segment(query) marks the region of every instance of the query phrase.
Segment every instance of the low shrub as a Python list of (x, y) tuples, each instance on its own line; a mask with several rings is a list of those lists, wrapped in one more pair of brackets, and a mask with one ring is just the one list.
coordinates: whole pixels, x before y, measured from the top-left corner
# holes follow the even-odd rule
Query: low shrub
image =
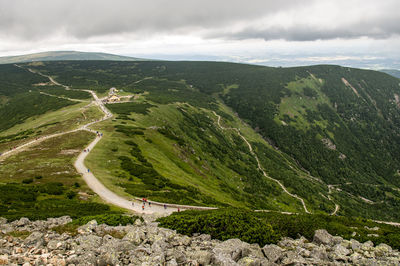
[(28, 184), (33, 183), (33, 178), (25, 178), (27, 179), (23, 179), (22, 182), (24, 184)]
[(99, 214), (101, 215), (87, 216), (81, 217), (77, 219), (73, 220), (72, 224), (83, 225), (87, 223), (92, 220), (96, 220), (98, 224), (106, 224), (112, 226), (125, 225), (129, 224), (133, 224), (139, 217), (135, 216), (129, 216), (118, 214)]

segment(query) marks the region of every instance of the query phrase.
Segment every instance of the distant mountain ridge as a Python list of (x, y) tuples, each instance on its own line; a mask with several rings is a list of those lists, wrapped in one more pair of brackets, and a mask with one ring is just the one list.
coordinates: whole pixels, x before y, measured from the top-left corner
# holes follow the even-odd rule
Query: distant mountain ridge
[(386, 73), (395, 77), (400, 78), (400, 70), (394, 69), (384, 69), (379, 71)]
[(123, 61), (142, 61), (147, 59), (124, 56), (117, 55), (105, 53), (89, 52), (67, 51), (51, 51), (49, 52), (45, 52), (14, 56), (10, 56), (0, 57), (0, 64), (22, 63), (25, 62), (47, 61), (76, 60), (90, 60)]

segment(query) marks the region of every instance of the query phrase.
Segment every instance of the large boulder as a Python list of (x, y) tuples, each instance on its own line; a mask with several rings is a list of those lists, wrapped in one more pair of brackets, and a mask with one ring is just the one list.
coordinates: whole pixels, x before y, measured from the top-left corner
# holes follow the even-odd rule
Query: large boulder
[(82, 235), (84, 236), (79, 236), (76, 240), (78, 244), (77, 248), (77, 252), (84, 253), (87, 251), (90, 251), (98, 249), (101, 246), (102, 242), (102, 238), (96, 235)]
[(276, 245), (272, 244), (268, 245), (265, 245), (262, 249), (263, 252), (268, 261), (273, 262), (277, 262), (283, 255), (284, 249)]
[(127, 232), (128, 233), (124, 236), (123, 240), (129, 241), (135, 245), (139, 245), (146, 237), (144, 232), (142, 228), (136, 227), (133, 228)]
[(252, 256), (262, 258), (263, 256), (261, 249), (258, 245), (251, 245), (242, 241), (238, 239), (229, 239), (229, 240), (219, 243), (213, 248), (213, 252), (216, 256), (214, 257), (226, 260), (222, 258), (229, 258), (236, 262), (240, 260), (241, 258), (246, 257), (252, 255)]
[(324, 229), (319, 229), (321, 230), (316, 230), (314, 236), (313, 241), (314, 243), (326, 245), (331, 246), (333, 243), (333, 239), (332, 235), (331, 235)]
[(205, 250), (194, 250), (196, 251), (187, 252), (187, 254), (188, 258), (192, 261), (196, 261), (197, 264), (202, 265), (208, 265), (211, 263), (212, 255), (211, 251)]
[(93, 232), (97, 226), (98, 225), (96, 220), (91, 220), (93, 221), (90, 221), (86, 224), (82, 226), (78, 227), (77, 231), (78, 231), (79, 234), (89, 234)]
[(34, 232), (33, 232), (24, 240), (24, 244), (27, 245), (33, 245), (37, 247), (38, 246), (42, 245), (44, 243), (43, 238), (44, 234), (40, 232), (36, 231)]
[(30, 222), (31, 221), (27, 218), (23, 217), (21, 218), (17, 221), (13, 222), (15, 223), (15, 226), (20, 227), (27, 226)]

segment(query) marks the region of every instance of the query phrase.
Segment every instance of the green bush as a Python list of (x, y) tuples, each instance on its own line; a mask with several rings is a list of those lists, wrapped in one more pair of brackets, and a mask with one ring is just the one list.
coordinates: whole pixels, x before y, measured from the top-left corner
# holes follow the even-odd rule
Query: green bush
[(129, 216), (118, 214), (99, 214), (101, 215), (89, 216), (85, 216), (72, 221), (73, 224), (83, 225), (87, 223), (92, 220), (96, 220), (98, 224), (106, 224), (112, 226), (125, 225), (129, 224), (133, 224), (139, 217), (135, 216)]
[(160, 226), (177, 230), (178, 233), (189, 235), (196, 233), (203, 233), (210, 234), (214, 238), (221, 240), (225, 240), (234, 238), (238, 238), (245, 242), (256, 243), (263, 245), (270, 243), (276, 243), (279, 239), (279, 235), (273, 230), (272, 226), (262, 219), (260, 219), (253, 215), (250, 211), (239, 209), (233, 209), (229, 208), (203, 212), (195, 211), (187, 211), (179, 213), (175, 213), (169, 216), (158, 219)]
[[(190, 235), (197, 233), (204, 233), (209, 234), (214, 238), (222, 240), (233, 238), (237, 238), (250, 243), (256, 243), (263, 245), (270, 243), (275, 243), (282, 237), (298, 238), (299, 236), (303, 236), (312, 241), (315, 231), (319, 229), (325, 229), (332, 235), (340, 236), (346, 239), (353, 238), (361, 242), (371, 240), (376, 246), (380, 243), (385, 243), (396, 249), (400, 248), (400, 228), (394, 226), (383, 224), (379, 224), (366, 219), (324, 215), (301, 214), (295, 215), (290, 215), (272, 212), (265, 213), (239, 209), (228, 208), (223, 209), (204, 211), (191, 210), (173, 214), (169, 216), (158, 219), (160, 226), (176, 230), (180, 233)], [(372, 233), (380, 235), (378, 237), (372, 236), (368, 228), (376, 227), (380, 228)], [(352, 232), (356, 232), (355, 237)]]
[(25, 178), (27, 179), (23, 179), (22, 182), (24, 184), (29, 184), (33, 182), (33, 178)]

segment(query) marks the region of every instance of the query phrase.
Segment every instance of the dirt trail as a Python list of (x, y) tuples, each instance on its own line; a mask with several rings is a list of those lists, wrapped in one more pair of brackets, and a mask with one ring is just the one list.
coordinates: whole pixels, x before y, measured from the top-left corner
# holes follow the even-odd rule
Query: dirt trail
[[(152, 214), (169, 214), (176, 211), (190, 209), (209, 210), (217, 208), (209, 207), (182, 205), (164, 203), (151, 201), (151, 206), (147, 203), (143, 209), (142, 205), (143, 205), (140, 199), (135, 198), (129, 199), (124, 198), (116, 194), (104, 186), (84, 164), (84, 160), (90, 152), (82, 151), (75, 162), (74, 165), (76, 169), (82, 176), (89, 187), (105, 201), (116, 206), (139, 213)], [(104, 117), (102, 119), (88, 123), (77, 129), (46, 136), (30, 141), (0, 155), (0, 160), (3, 160), (10, 155), (24, 150), (29, 146), (36, 144), (48, 139), (81, 130), (85, 130), (96, 134), (96, 138), (84, 149), (91, 151), (101, 139), (94, 130), (90, 129), (89, 126), (103, 121), (112, 117), (112, 113), (104, 106), (103, 102), (99, 99), (94, 91), (90, 90), (83, 90), (90, 93), (94, 99), (94, 102), (100, 109), (104, 113)], [(68, 87), (57, 82), (51, 77), (29, 69), (29, 71), (47, 77), (53, 83), (68, 88)]]
[(264, 176), (273, 181), (277, 183), (284, 191), (286, 193), (290, 196), (294, 198), (295, 198), (301, 202), (304, 209), (306, 213), (311, 213), (308, 210), (304, 201), (302, 198), (295, 194), (290, 193), (286, 188), (280, 181), (273, 178), (268, 175), (267, 174), (262, 167), (259, 160), (258, 156), (255, 154), (251, 145), (247, 140), (240, 132), (237, 128), (227, 128), (223, 127), (220, 123), (221, 117), (213, 111), (213, 114), (218, 118), (217, 123), (219, 127), (223, 130), (232, 130), (236, 131), (239, 136), (243, 139), (248, 146), (251, 153), (254, 157), (256, 160), (258, 165), (258, 169), (262, 172)]

